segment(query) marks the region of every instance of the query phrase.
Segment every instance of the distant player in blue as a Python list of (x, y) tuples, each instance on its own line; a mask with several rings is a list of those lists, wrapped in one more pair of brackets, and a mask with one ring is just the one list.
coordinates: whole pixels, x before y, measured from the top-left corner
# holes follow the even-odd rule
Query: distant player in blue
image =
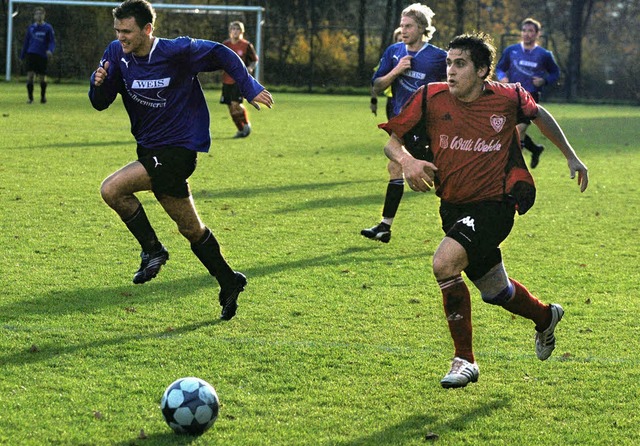
[(244, 275), (231, 269), (223, 257), (217, 239), (201, 220), (196, 210), (187, 179), (195, 171), (198, 152), (208, 152), (210, 145), (210, 119), (207, 105), (197, 76), (199, 72), (224, 70), (235, 78), (244, 97), (259, 110), (261, 104), (271, 108), (273, 103), (272, 95), (248, 73), (246, 67), (235, 53), (220, 43), (183, 37), (171, 40), (155, 37), (153, 33), (156, 14), (151, 4), (144, 0), (126, 0), (113, 10), (114, 24), (117, 40), (108, 45), (98, 68), (91, 76), (89, 97), (94, 109), (105, 110), (120, 95), (130, 119), (131, 131), (137, 142), (137, 160), (123, 167), (104, 180), (101, 187), (102, 198), (121, 218), (142, 248), (140, 267), (133, 277), (133, 283), (142, 284), (154, 278), (169, 258), (168, 251), (158, 239), (135, 192), (151, 190), (169, 216), (175, 221), (181, 234), (190, 241), (193, 252), (220, 284), (219, 302), (222, 307), (221, 319), (230, 320), (236, 313), (238, 296), (248, 282)]
[[(560, 77), (560, 70), (551, 52), (536, 44), (541, 32), (541, 23), (532, 18), (526, 18), (521, 25), (522, 42), (508, 47), (504, 50), (495, 70), (497, 79), (501, 82), (510, 83), (518, 82), (532, 95), (536, 102), (540, 101), (543, 86), (555, 84)], [(532, 152), (531, 167), (534, 168), (538, 165), (540, 156), (544, 149), (543, 145), (538, 145), (525, 133), (531, 122), (518, 124), (522, 147), (526, 148)]]
[[(402, 41), (389, 46), (382, 55), (378, 69), (372, 79), (373, 90), (379, 95), (391, 85), (394, 106), (392, 116), (397, 115), (408, 100), (418, 88), (431, 82), (439, 82), (446, 78), (446, 51), (429, 43), (436, 29), (431, 25), (434, 12), (427, 6), (419, 3), (415, 3), (402, 10), (400, 24)], [(370, 239), (388, 243), (391, 237), (391, 227), (404, 192), (404, 180), (402, 167), (394, 161), (389, 161), (388, 168), (390, 178), (387, 188), (381, 221), (378, 225), (361, 230), (361, 235)], [(406, 148), (417, 158), (427, 160), (428, 154), (426, 136), (414, 132), (410, 138), (405, 138), (405, 141), (411, 141)]]
[(28, 104), (33, 103), (34, 82), (36, 73), (38, 75), (41, 91), (41, 103), (46, 103), (47, 73), (48, 60), (52, 57), (55, 49), (55, 40), (54, 29), (49, 23), (45, 22), (45, 10), (41, 6), (34, 9), (34, 22), (28, 27), (21, 52), (20, 59), (25, 61), (25, 66), (27, 73), (27, 80)]

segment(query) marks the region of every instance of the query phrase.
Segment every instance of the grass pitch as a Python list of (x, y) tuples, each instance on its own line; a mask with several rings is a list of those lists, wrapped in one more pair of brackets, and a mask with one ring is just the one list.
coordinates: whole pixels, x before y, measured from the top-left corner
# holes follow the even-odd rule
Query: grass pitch
[[(557, 331), (558, 347), (548, 362), (535, 358), (532, 323), (483, 302), (472, 289), (475, 349), (481, 372), (479, 383), (457, 390), (440, 389), (439, 380), (448, 371), (452, 348), (442, 309), (440, 293), (431, 273), (430, 259), (441, 237), (435, 195), (406, 192), (388, 246), (361, 238), (359, 230), (378, 222), (387, 181), (384, 133), (374, 126), (384, 119), (370, 115), (367, 97), (277, 94), (274, 110), (250, 111), (254, 132), (245, 140), (230, 139), (235, 130), (215, 90), (207, 90), (212, 117), (212, 151), (202, 156), (190, 183), (201, 216), (217, 236), (232, 267), (246, 273), (250, 283), (240, 299), (238, 315), (230, 322), (219, 322), (218, 289), (151, 194), (140, 194), (147, 213), (172, 257), (158, 277), (148, 284), (135, 286), (130, 281), (139, 263), (137, 243), (99, 196), (100, 181), (136, 156), (127, 118), (120, 102), (100, 114), (90, 107), (86, 86), (50, 85), (48, 105), (28, 104), (23, 84), (1, 85), (0, 108), (0, 281), (0, 444), (123, 445), (227, 444), (240, 445), (421, 445), (425, 443), (495, 445), (630, 445), (639, 443), (640, 363), (637, 352), (640, 329), (638, 224), (640, 156), (640, 108), (547, 104), (590, 169), (590, 186), (583, 195), (569, 178), (564, 158), (549, 143), (534, 174), (539, 188), (537, 205), (517, 223), (503, 250), (508, 272), (544, 301), (561, 303), (567, 312)], [(214, 385), (222, 402), (220, 416), (212, 430), (198, 438), (176, 436), (164, 423), (158, 405), (165, 386), (182, 376), (198, 376)]]

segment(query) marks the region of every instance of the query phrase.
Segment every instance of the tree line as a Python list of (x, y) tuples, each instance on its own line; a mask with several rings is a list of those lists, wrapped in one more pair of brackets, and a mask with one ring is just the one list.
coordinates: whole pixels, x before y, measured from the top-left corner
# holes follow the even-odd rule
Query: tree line
[[(520, 39), (519, 24), (526, 17), (533, 17), (543, 23), (542, 45), (553, 51), (562, 72), (561, 83), (548, 93), (559, 100), (625, 100), (640, 103), (640, 81), (636, 74), (640, 68), (640, 0), (436, 0), (423, 2), (434, 10), (436, 31), (432, 43), (444, 48), (455, 35), (478, 30), (491, 34), (499, 51)], [(340, 90), (366, 88), (381, 54), (391, 42), (393, 30), (398, 26), (401, 11), (414, 1), (400, 0), (224, 0), (171, 0), (164, 3), (258, 6), (265, 7), (261, 61), (263, 82), (268, 85), (287, 85), (309, 91)], [(107, 43), (114, 38), (110, 8), (58, 6), (47, 6), (47, 19), (55, 28), (59, 46), (52, 64), (52, 77), (59, 79), (84, 79), (92, 72)], [(227, 24), (233, 20), (243, 20), (246, 26), (246, 39), (255, 40), (256, 14), (233, 12), (198, 14), (159, 10), (156, 35), (166, 37), (184, 35), (221, 41), (227, 37)], [(22, 68), (17, 56), (35, 5), (19, 4), (18, 14), (14, 17), (13, 68), (15, 75), (20, 76)], [(6, 48), (7, 0), (2, 0), (0, 48)], [(217, 77), (202, 76), (205, 82), (217, 82)], [(0, 61), (4, 72), (5, 60)]]

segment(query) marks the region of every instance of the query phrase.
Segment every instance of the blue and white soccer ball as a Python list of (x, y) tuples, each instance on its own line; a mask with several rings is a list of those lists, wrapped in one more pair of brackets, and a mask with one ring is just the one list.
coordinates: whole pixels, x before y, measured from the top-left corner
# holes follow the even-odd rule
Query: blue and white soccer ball
[(161, 399), (161, 411), (166, 422), (176, 433), (196, 435), (201, 435), (212, 426), (217, 418), (219, 410), (219, 401), (216, 391), (210, 384), (203, 380), (195, 377), (188, 377), (178, 379), (168, 386)]

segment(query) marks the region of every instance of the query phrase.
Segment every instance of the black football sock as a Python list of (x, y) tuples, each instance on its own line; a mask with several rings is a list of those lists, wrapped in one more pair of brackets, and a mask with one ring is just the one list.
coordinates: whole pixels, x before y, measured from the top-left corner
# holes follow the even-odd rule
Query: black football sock
[(127, 219), (123, 219), (123, 221), (129, 230), (139, 242), (143, 251), (149, 253), (154, 253), (158, 251), (162, 248), (162, 244), (159, 241), (147, 217), (143, 207), (140, 205), (133, 215)]
[(33, 101), (33, 97), (34, 85), (32, 82), (27, 82), (26, 86), (27, 88), (28, 95), (28, 99), (31, 101)]
[(46, 99), (46, 96), (47, 82), (44, 82), (44, 81), (40, 83), (41, 91), (41, 99)]
[(384, 205), (382, 215), (385, 218), (394, 218), (396, 214), (403, 195), (404, 189), (404, 181), (401, 177), (400, 179), (393, 179), (389, 181), (386, 192)]
[(191, 249), (196, 256), (207, 269), (212, 276), (216, 277), (221, 287), (230, 286), (235, 283), (235, 273), (222, 256), (219, 244), (210, 229), (207, 227), (205, 233), (199, 241), (191, 244)]
[(539, 151), (539, 148), (529, 136), (530, 135), (525, 135), (524, 141), (524, 145), (527, 149), (533, 153)]

